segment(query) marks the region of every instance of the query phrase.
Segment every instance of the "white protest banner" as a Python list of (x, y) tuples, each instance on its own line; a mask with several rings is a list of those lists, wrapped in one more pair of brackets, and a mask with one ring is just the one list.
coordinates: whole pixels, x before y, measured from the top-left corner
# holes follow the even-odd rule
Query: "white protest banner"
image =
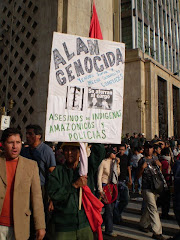
[(87, 142), (100, 143), (121, 143), (121, 137), (123, 102), (125, 52), (125, 45), (121, 43), (82, 37), (54, 32), (53, 38), (50, 69), (47, 107), (45, 141)]

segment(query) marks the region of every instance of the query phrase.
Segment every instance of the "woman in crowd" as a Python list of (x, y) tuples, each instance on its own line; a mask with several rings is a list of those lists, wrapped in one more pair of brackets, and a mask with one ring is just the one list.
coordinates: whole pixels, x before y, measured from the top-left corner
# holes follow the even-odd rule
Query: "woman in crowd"
[[(120, 168), (119, 164), (120, 160), (118, 159), (116, 159), (116, 153), (112, 148), (107, 150), (107, 158), (102, 161), (98, 169), (98, 183), (97, 181), (98, 186), (98, 190), (100, 194), (100, 196), (103, 200), (104, 196), (103, 187), (110, 183), (112, 183), (113, 171), (114, 168), (115, 170), (115, 164), (117, 164), (117, 175), (120, 175)], [(105, 225), (105, 234), (108, 235), (113, 236), (117, 236), (113, 231), (113, 213), (114, 203), (109, 203), (111, 204), (104, 204), (105, 212), (103, 217)]]
[(134, 148), (134, 153), (131, 159), (132, 173), (131, 172), (132, 178), (132, 190), (134, 194), (135, 192), (135, 183), (137, 179), (138, 182), (138, 193), (141, 194), (141, 188), (142, 182), (142, 178), (139, 178), (138, 180), (137, 176), (138, 164), (139, 160), (143, 157), (142, 151), (142, 147), (136, 147), (138, 148)]
[(162, 172), (166, 181), (168, 188), (169, 189), (164, 190), (160, 196), (160, 202), (162, 210), (162, 213), (161, 218), (165, 219), (169, 219), (169, 215), (170, 203), (171, 195), (170, 191), (170, 187), (172, 183), (171, 174), (171, 167), (170, 162), (171, 164), (171, 159), (169, 147), (164, 147), (166, 148), (162, 149), (161, 154), (160, 161), (162, 165)]

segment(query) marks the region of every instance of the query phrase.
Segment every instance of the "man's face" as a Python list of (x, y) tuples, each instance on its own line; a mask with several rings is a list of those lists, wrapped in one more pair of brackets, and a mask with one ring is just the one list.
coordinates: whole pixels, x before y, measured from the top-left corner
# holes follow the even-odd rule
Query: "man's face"
[(120, 147), (119, 150), (120, 157), (121, 155), (122, 157), (125, 153), (125, 147)]
[(153, 148), (148, 148), (148, 147), (144, 149), (144, 152), (145, 156), (152, 156), (153, 154)]
[(16, 159), (19, 155), (22, 147), (22, 142), (19, 134), (17, 134), (9, 136), (3, 144), (3, 146), (5, 153), (6, 158), (10, 160)]
[(41, 137), (40, 135), (36, 135), (34, 132), (34, 129), (27, 129), (26, 134), (26, 138), (27, 142), (29, 145), (30, 146), (35, 146), (33, 145), (40, 141)]
[(113, 147), (113, 149), (117, 154), (117, 147)]
[(161, 148), (159, 146), (155, 151), (156, 153), (160, 155), (161, 153)]
[(65, 146), (64, 148), (64, 152), (63, 150), (65, 158), (68, 163), (71, 164), (76, 163), (74, 162), (79, 161), (80, 151), (78, 147), (74, 146)]

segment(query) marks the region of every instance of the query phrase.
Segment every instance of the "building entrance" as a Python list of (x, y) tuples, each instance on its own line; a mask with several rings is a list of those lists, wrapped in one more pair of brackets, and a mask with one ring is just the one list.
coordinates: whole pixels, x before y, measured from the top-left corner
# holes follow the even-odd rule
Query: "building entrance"
[(167, 115), (168, 117), (167, 106), (167, 82), (163, 79), (159, 77), (158, 78), (158, 107), (159, 125), (159, 136), (166, 137), (168, 136), (168, 120)]

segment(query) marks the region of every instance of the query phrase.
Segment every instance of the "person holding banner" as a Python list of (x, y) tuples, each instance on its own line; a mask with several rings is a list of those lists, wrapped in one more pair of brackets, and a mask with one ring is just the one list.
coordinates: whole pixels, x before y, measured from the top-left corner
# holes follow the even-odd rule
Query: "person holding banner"
[(120, 175), (120, 164), (119, 166), (120, 159), (116, 159), (116, 152), (112, 149), (114, 148), (110, 148), (107, 153), (107, 158), (102, 161), (98, 169), (98, 173), (97, 177), (98, 179), (97, 181), (99, 193), (101, 198), (104, 203), (105, 212), (104, 215), (105, 230), (105, 234), (111, 236), (115, 237), (117, 236), (113, 231), (113, 214), (114, 202), (110, 203), (105, 203), (105, 201), (103, 201), (105, 193), (103, 187), (104, 187), (108, 184), (112, 183), (112, 181), (114, 185), (113, 176), (113, 175), (115, 167), (116, 167), (115, 174), (117, 178), (116, 180), (116, 184), (117, 184), (117, 180), (119, 175)]
[(54, 206), (54, 210), (52, 214), (53, 229), (52, 240), (69, 240), (67, 239), (76, 240), (93, 240), (93, 233), (91, 229), (83, 206), (81, 210), (79, 210), (79, 189), (82, 187), (87, 185), (87, 176), (79, 176), (79, 171), (80, 143), (69, 142), (67, 143), (63, 143), (62, 146), (63, 151), (66, 160), (64, 164), (56, 167), (49, 177), (48, 190), (49, 195), (52, 201)]

